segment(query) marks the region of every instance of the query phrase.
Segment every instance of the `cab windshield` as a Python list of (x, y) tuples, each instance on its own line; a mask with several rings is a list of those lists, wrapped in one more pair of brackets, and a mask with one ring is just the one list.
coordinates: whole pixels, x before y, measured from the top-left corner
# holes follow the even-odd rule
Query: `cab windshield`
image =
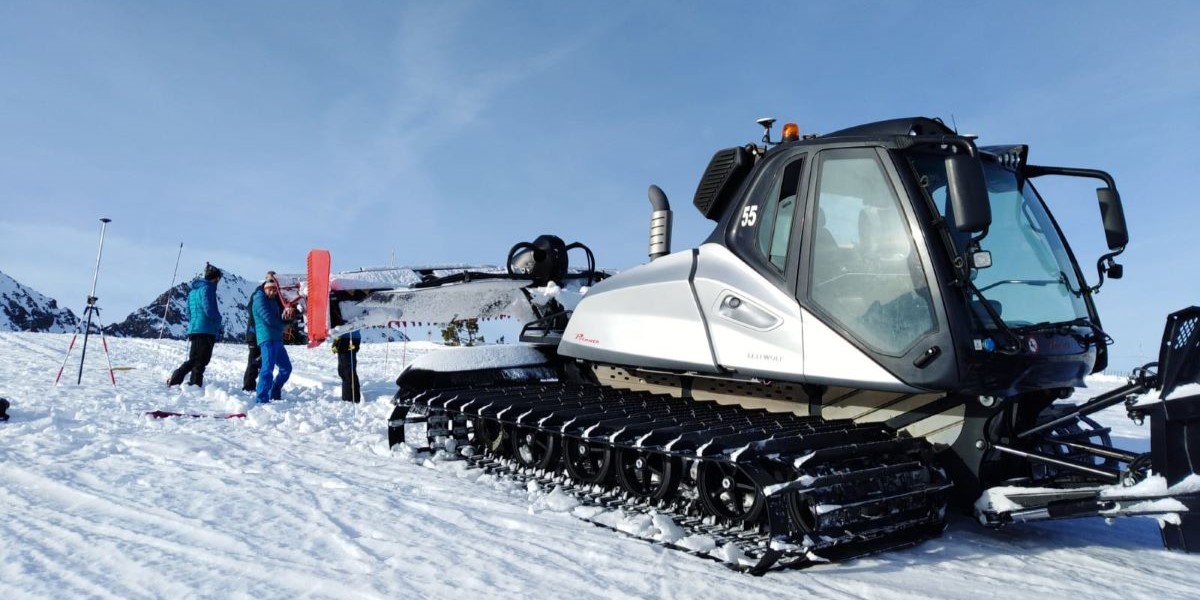
[[(972, 270), (971, 278), (983, 301), (989, 302), (1007, 326), (1014, 327), (1045, 323), (1061, 323), (1087, 317), (1088, 312), (1081, 292), (1083, 288), (1070, 257), (1038, 194), (1030, 182), (1021, 182), (1012, 170), (986, 159), (983, 164), (991, 208), (992, 222), (979, 247), (991, 253), (992, 267)], [(937, 208), (946, 219), (959, 255), (963, 252), (971, 236), (956, 230), (946, 200), (946, 181), (943, 157), (928, 155), (913, 158), (912, 162)]]

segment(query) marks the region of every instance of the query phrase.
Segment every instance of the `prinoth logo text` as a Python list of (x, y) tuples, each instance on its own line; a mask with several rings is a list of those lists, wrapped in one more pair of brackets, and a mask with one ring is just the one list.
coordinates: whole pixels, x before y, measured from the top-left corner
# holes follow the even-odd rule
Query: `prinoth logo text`
[(782, 356), (758, 352), (747, 352), (747, 358), (751, 360), (759, 361), (782, 362)]

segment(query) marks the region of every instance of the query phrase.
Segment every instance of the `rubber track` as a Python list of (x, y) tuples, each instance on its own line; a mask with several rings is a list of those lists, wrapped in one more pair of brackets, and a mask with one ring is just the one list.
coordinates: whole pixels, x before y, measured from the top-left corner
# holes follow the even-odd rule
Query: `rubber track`
[[(557, 487), (586, 504), (636, 513), (666, 513), (688, 534), (710, 536), (719, 548), (734, 543), (750, 561), (728, 566), (758, 574), (773, 568), (795, 568), (911, 545), (940, 534), (944, 526), (945, 496), (950, 484), (929, 462), (930, 448), (926, 441), (901, 437), (881, 423), (865, 424), (682, 399), (668, 395), (590, 385), (546, 383), (526, 385), (433, 389), (401, 396), (395, 401), (405, 420), (393, 419), (388, 427), (409, 427), (410, 433), (422, 430), (429, 447), (468, 455), (471, 465), (526, 483), (532, 481), (547, 492)], [(688, 467), (674, 496), (654, 502), (631, 496), (610, 480), (606, 485), (571, 481), (558, 458), (545, 470), (532, 467), (513, 452), (512, 434), (552, 436), (562, 445), (582, 442), (607, 447), (611, 452), (634, 451)], [(752, 482), (764, 501), (762, 515), (752, 525), (717, 516), (697, 499), (702, 488), (690, 474), (709, 468), (737, 473), (738, 480)], [(507, 447), (487, 448), (481, 432), (503, 426), (510, 440)]]

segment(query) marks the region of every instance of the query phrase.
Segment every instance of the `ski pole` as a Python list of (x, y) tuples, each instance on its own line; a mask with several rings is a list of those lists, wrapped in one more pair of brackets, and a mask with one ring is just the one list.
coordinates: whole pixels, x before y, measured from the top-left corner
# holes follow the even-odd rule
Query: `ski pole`
[(183, 243), (181, 242), (178, 250), (176, 263), (167, 297), (164, 303), (163, 315), (158, 338), (160, 342), (164, 333), (167, 322), (167, 316), (169, 312), (170, 302), (173, 297), (175, 284), (177, 279), (177, 273), (183, 247)]
[(87, 307), (85, 311), (88, 317), (86, 326), (84, 332), (84, 339), (81, 351), (81, 359), (77, 381), (77, 385), (81, 383), (83, 369), (91, 323), (93, 313), (99, 310), (95, 305), (97, 299), (95, 295), (98, 278), (98, 274), (102, 253), (106, 227), (111, 220), (108, 218), (100, 218), (102, 224), (100, 236), (99, 247), (94, 274), (92, 288), (87, 300)]

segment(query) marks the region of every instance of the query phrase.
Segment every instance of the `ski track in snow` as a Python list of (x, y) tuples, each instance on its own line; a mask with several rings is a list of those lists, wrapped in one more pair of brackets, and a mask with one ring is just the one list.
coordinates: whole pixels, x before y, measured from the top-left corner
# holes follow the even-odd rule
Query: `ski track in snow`
[[(1200, 557), (1164, 552), (1152, 519), (1079, 520), (986, 530), (967, 517), (952, 516), (944, 536), (905, 550), (757, 578), (727, 570), (724, 566), (585, 523), (540, 493), (445, 460), (387, 448), (385, 425), (401, 364), (436, 346), (426, 343), (368, 344), (359, 355), (365, 402), (357, 407), (340, 401), (335, 358), (327, 348), (288, 347), (296, 369), (281, 402), (258, 407), (239, 387), (247, 349), (241, 344), (218, 344), (203, 389), (167, 389), (163, 381), (186, 353), (186, 342), (108, 338), (118, 384), (112, 387), (100, 339), (90, 338), (82, 384), (77, 385), (81, 337), (67, 362), (61, 386), (52, 387), (71, 335), (0, 332), (0, 395), (12, 401), (12, 420), (0, 426), (0, 598), (447, 598), (451, 597), (692, 598), (698, 597), (931, 598), (1194, 598), (1200, 586)], [(1132, 425), (1119, 407), (1099, 416), (1123, 446), (1147, 447), (1148, 428)], [(246, 419), (149, 418), (142, 413), (157, 409), (211, 414), (247, 411)], [(613, 516), (622, 527), (649, 525)], [(1085, 396), (1114, 386), (1102, 381)]]

